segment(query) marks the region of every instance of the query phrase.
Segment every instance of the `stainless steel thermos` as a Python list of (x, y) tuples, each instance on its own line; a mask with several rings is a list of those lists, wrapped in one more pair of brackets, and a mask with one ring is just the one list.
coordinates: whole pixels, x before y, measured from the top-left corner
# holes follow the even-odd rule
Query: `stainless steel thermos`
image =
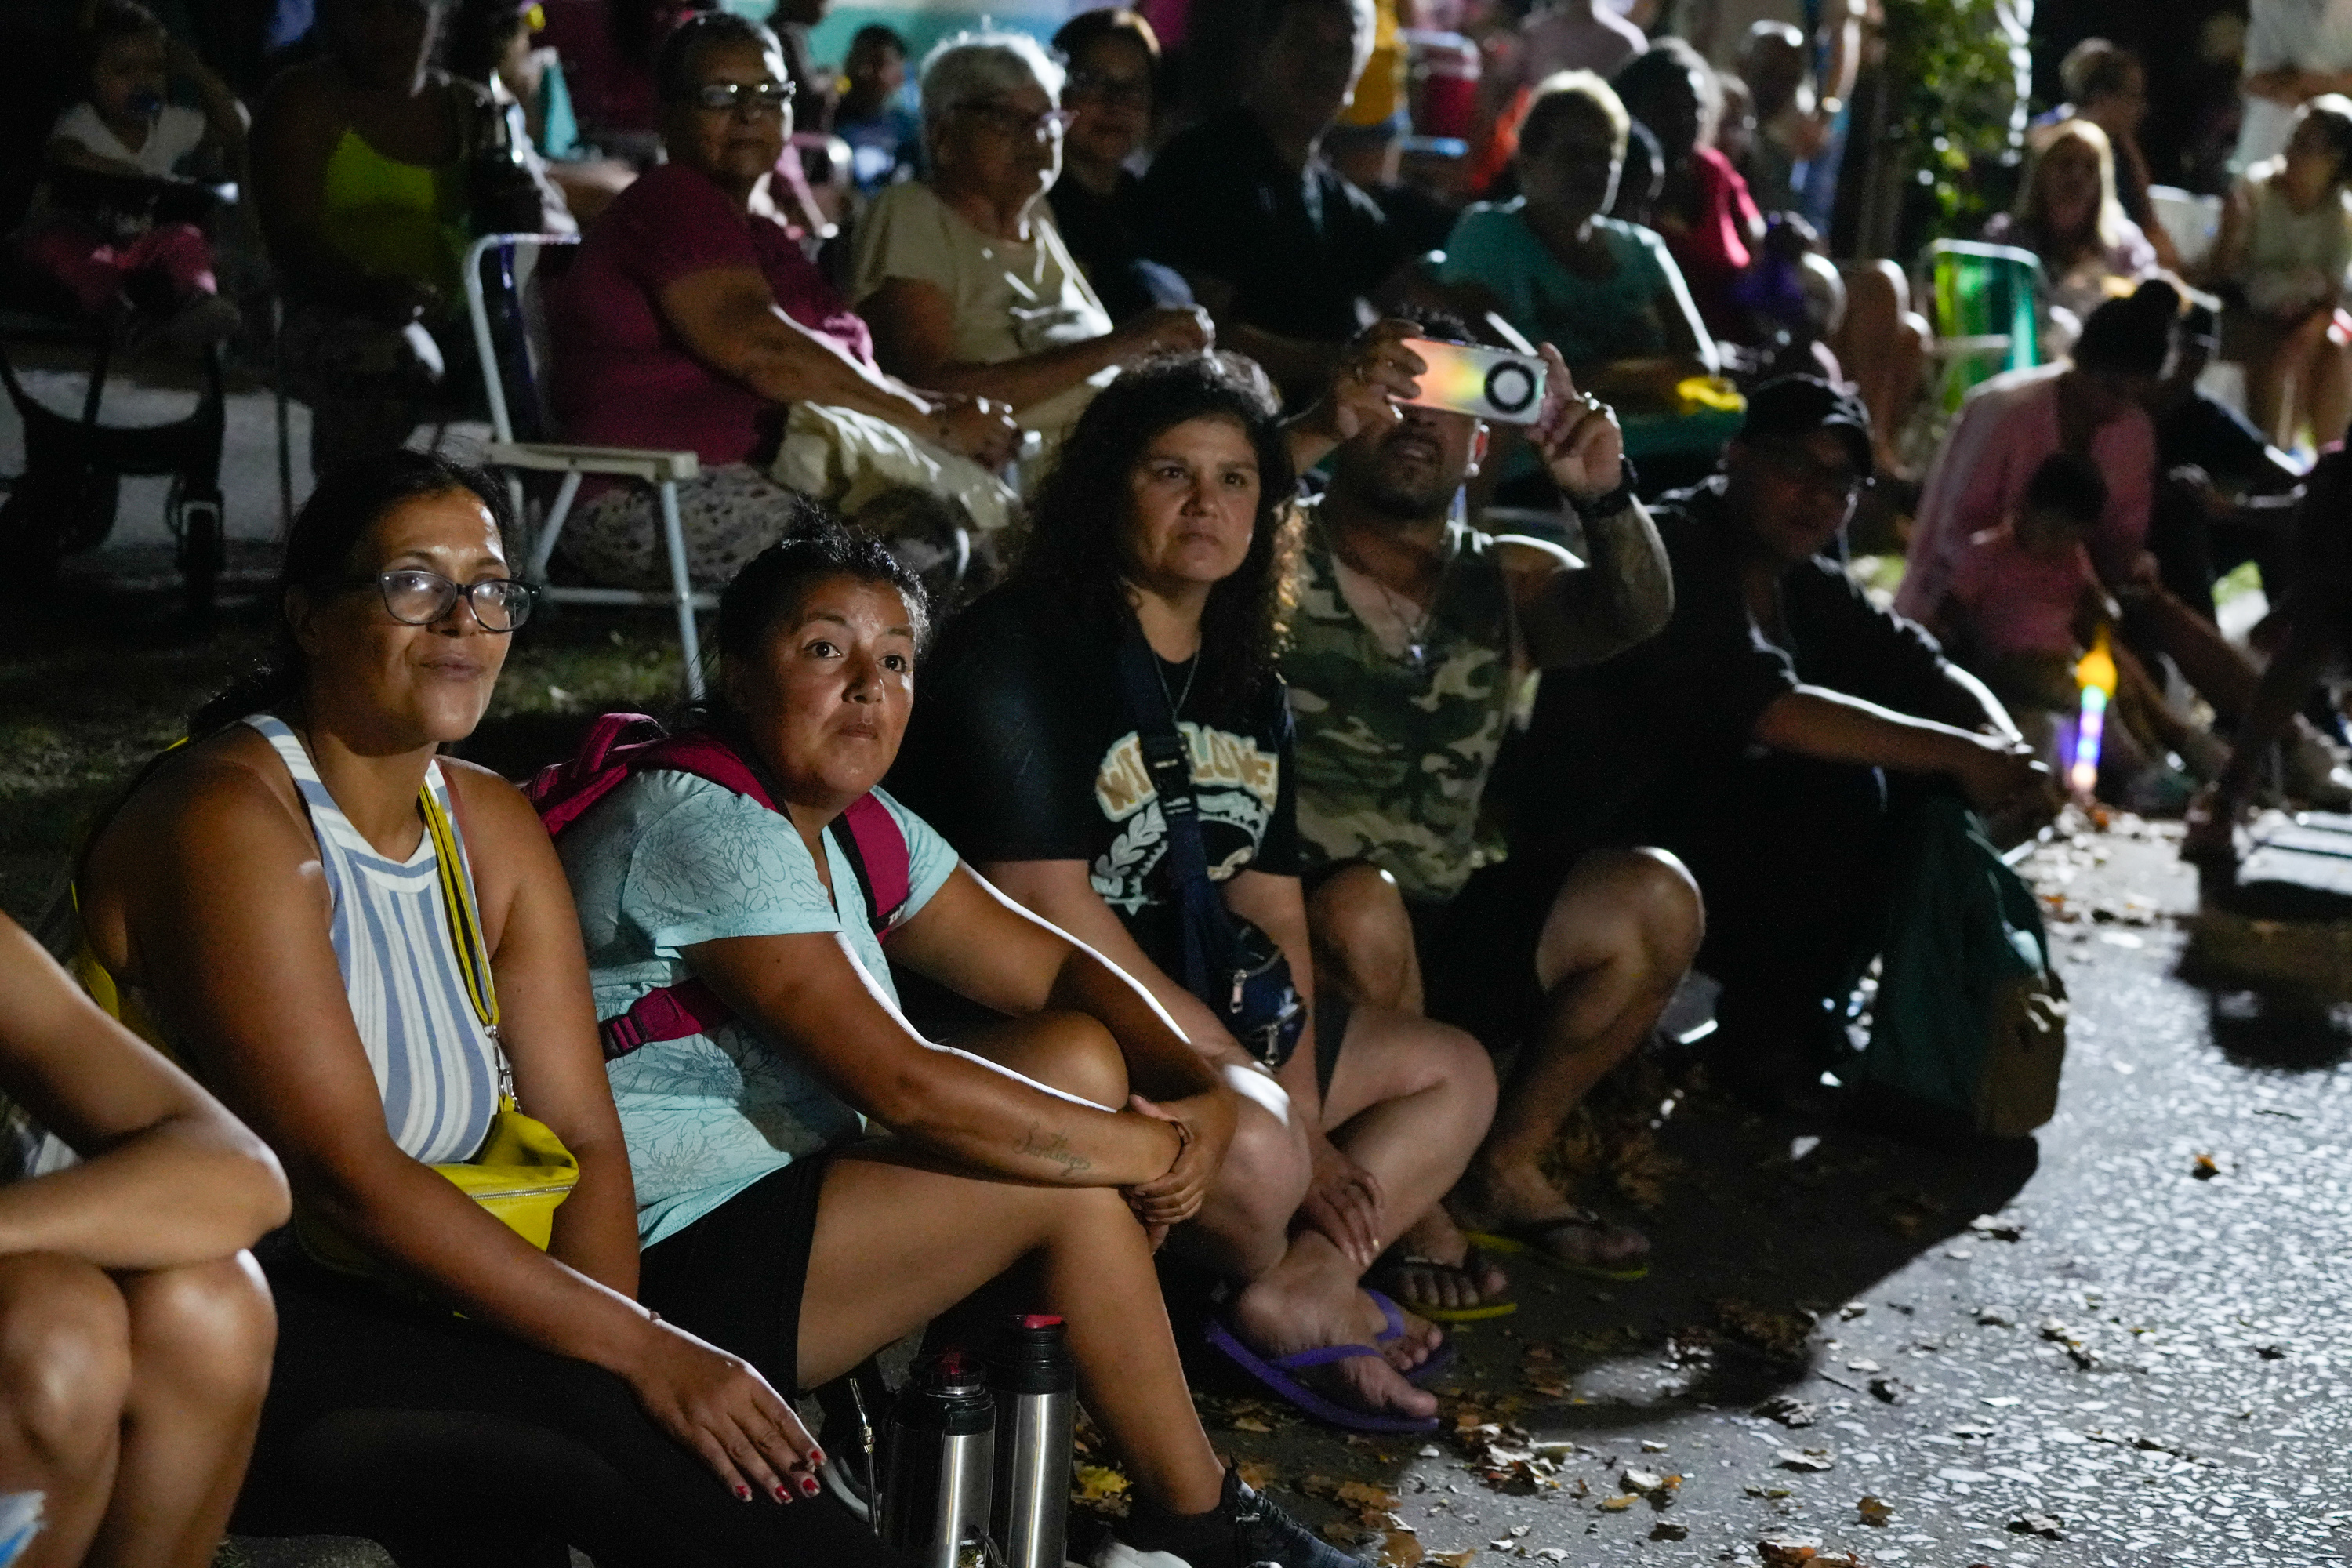
[(1073, 1450), (1076, 1378), (1063, 1319), (1049, 1314), (1012, 1317), (1000, 1335), (990, 1362), (989, 1379), (997, 1407), (991, 1534), (1002, 1551), (1006, 1568), (1064, 1568)]
[(948, 1351), (918, 1367), (894, 1405), (884, 1449), (877, 1532), (887, 1545), (912, 1552), (921, 1568), (972, 1568), (985, 1562), (997, 1419), (995, 1405), (978, 1363), (959, 1351)]

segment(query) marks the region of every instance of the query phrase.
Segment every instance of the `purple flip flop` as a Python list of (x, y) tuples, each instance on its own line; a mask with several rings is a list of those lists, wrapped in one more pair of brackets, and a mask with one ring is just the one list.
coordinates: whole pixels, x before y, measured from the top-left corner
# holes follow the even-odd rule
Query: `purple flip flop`
[[(1349, 1430), (1379, 1434), (1425, 1433), (1438, 1429), (1436, 1417), (1415, 1418), (1378, 1415), (1346, 1407), (1319, 1394), (1290, 1374), (1297, 1372), (1351, 1359), (1382, 1354), (1374, 1345), (1355, 1343), (1317, 1347), (1269, 1361), (1248, 1347), (1220, 1321), (1212, 1317), (1205, 1327), (1208, 1342), (1287, 1403), (1316, 1419)], [(1394, 1301), (1380, 1292), (1367, 1290), (1386, 1319), (1385, 1331), (1375, 1337), (1383, 1343), (1403, 1333), (1403, 1315)], [(1431, 1370), (1452, 1347), (1450, 1341), (1407, 1378), (1435, 1374)]]

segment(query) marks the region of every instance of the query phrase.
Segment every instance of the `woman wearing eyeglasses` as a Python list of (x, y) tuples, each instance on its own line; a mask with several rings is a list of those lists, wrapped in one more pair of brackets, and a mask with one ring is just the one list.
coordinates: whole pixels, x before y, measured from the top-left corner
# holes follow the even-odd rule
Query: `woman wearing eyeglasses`
[[(191, 724), (192, 742), (145, 775), (92, 844), (78, 882), (85, 937), (126, 1005), (275, 1151), (292, 1187), (300, 1240), (281, 1230), (257, 1247), (278, 1302), (280, 1337), (253, 1461), (232, 1527), (243, 1533), (360, 1535), (383, 1542), (402, 1564), (555, 1561), (574, 1545), (603, 1564), (895, 1562), (816, 1482), (817, 1448), (773, 1387), (748, 1366), (637, 1306), (638, 1235), (627, 1155), (602, 1063), (573, 906), (554, 851), (530, 805), (492, 773), (436, 756), (480, 720), (532, 591), (511, 577), (500, 489), (436, 457), (404, 452), (355, 461), (324, 479), (287, 540), (278, 647), (270, 666), (207, 705)], [(432, 1166), (469, 1163), (483, 1150), (509, 1078), (520, 1110), (557, 1136), (579, 1167), (542, 1251)], [(331, 1237), (346, 1249), (341, 1272), (314, 1260)]]
[(951, 37), (925, 60), (919, 82), (928, 176), (886, 191), (860, 219), (856, 235), (853, 298), (875, 332), (877, 354), (886, 368), (923, 384), (993, 398), (1010, 405), (1022, 426), (1055, 442), (1118, 370), (1157, 352), (1197, 350), (1211, 341), (1207, 316), (1190, 304), (1148, 310), (1117, 327), (1067, 248), (1042, 199), (1060, 174), (1066, 116), (1058, 107), (1065, 75), (1031, 37), (1013, 33), (982, 32)]
[[(1001, 521), (1011, 498), (992, 472), (1011, 459), (1019, 435), (1003, 407), (981, 396), (919, 390), (878, 369), (866, 327), (816, 268), (767, 194), (792, 126), (793, 93), (775, 37), (758, 23), (716, 10), (688, 19), (663, 44), (657, 73), (668, 162), (642, 176), (600, 219), (550, 295), (553, 404), (566, 438), (593, 444), (698, 452), (703, 471), (677, 493), (690, 576), (714, 587), (769, 545), (794, 513), (788, 489), (839, 500), (877, 453), (900, 461), (895, 478), (961, 500), (983, 527)], [(588, 489), (561, 538), (563, 554), (592, 579), (615, 586), (667, 586), (669, 577), (650, 489), (611, 482)]]

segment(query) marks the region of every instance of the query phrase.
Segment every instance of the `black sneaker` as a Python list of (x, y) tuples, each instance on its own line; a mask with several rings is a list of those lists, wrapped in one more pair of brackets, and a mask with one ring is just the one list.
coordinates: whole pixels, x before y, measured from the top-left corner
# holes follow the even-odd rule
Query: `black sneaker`
[(1364, 1560), (1323, 1542), (1227, 1469), (1218, 1507), (1204, 1514), (1173, 1515), (1139, 1499), (1127, 1519), (1113, 1525), (1109, 1540), (1094, 1556), (1088, 1568), (1362, 1568)]

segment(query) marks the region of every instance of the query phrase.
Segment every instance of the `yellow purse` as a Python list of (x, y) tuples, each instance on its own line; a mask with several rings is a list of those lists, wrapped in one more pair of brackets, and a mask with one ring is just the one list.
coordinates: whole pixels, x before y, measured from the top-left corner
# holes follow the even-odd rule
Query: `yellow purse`
[[(435, 847), (444, 910), (470, 1002), (499, 1053), (499, 1100), (482, 1146), (471, 1160), (430, 1166), (496, 1217), (542, 1251), (551, 1240), (554, 1214), (578, 1182), (579, 1163), (551, 1127), (520, 1112), (513, 1093), (511, 1069), (499, 1037), (499, 1012), (488, 951), (448, 814), (433, 795), (429, 784), (420, 789), (420, 811)], [(298, 1196), (293, 1221), (299, 1240), (312, 1259), (334, 1270), (407, 1289), (398, 1277)], [(70, 968), (101, 1009), (177, 1059), (154, 1026), (100, 963), (84, 937)]]

